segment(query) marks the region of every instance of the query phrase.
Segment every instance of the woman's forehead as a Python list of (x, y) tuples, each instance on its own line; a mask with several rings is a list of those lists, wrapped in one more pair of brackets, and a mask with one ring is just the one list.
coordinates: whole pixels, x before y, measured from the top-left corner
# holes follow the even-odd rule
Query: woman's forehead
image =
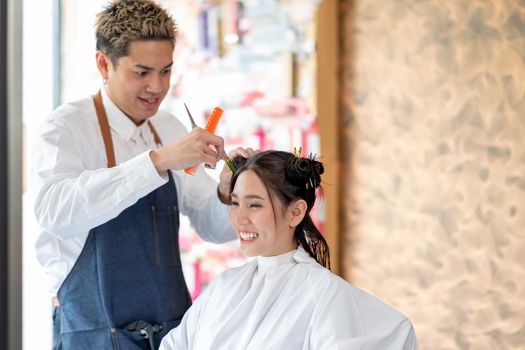
[(267, 197), (267, 190), (261, 179), (259, 177), (254, 171), (250, 170), (246, 170), (239, 175), (235, 184), (235, 186), (232, 194), (234, 194), (237, 196), (244, 196), (251, 193), (260, 195), (263, 194)]

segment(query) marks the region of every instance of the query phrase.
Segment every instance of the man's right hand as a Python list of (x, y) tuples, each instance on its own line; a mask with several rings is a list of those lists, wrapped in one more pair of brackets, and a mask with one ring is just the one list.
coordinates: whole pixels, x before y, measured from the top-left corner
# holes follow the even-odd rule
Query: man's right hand
[(222, 137), (209, 133), (200, 128), (195, 128), (181, 139), (172, 144), (164, 146), (151, 152), (150, 156), (157, 171), (161, 174), (168, 170), (181, 170), (189, 167), (196, 166), (202, 163), (215, 167), (216, 163), (223, 158), (225, 153), (224, 148), (224, 141)]

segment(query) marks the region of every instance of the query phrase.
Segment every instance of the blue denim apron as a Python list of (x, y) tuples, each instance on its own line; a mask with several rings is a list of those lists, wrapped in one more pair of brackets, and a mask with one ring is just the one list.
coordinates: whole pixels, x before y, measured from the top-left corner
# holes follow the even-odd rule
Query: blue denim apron
[[(191, 304), (191, 299), (185, 282), (181, 265), (178, 240), (179, 214), (177, 207), (177, 195), (172, 174), (168, 172), (169, 182), (142, 198), (115, 218), (93, 229), (89, 233), (82, 251), (73, 268), (58, 291), (60, 322), (60, 339), (64, 349), (82, 350), (105, 349), (146, 350), (157, 349), (163, 336), (180, 323), (184, 314)], [(159, 138), (152, 127), (154, 135)]]

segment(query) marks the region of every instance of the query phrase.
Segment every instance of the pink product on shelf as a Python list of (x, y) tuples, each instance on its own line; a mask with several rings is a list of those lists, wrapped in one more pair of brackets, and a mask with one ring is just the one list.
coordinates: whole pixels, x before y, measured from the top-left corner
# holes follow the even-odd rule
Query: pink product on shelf
[(203, 241), (195, 232), (191, 230), (187, 230), (183, 231), (181, 230), (179, 234), (179, 244), (180, 250), (184, 251), (188, 251), (191, 250), (192, 246), (198, 243), (202, 243)]
[(192, 292), (190, 293), (191, 295), (191, 299), (194, 300), (201, 294), (202, 290), (202, 282), (201, 269), (201, 265), (200, 260), (196, 260), (193, 264), (194, 275), (195, 279), (194, 288)]
[(315, 120), (313, 120), (308, 127), (301, 129), (301, 135), (302, 141), (301, 146), (304, 154), (309, 155), (310, 153), (314, 153), (318, 152), (318, 148), (316, 147), (318, 143), (318, 131), (317, 124)]
[(262, 98), (264, 97), (264, 93), (260, 91), (251, 91), (246, 93), (243, 99), (240, 103), (240, 106), (243, 107), (252, 106), (254, 101), (257, 99)]
[(239, 25), (239, 8), (240, 4), (236, 1), (229, 1), (224, 4), (224, 12), (226, 16), (225, 27), (225, 35), (229, 35), (233, 34), (238, 35)]
[(258, 138), (259, 142), (259, 147), (257, 147), (261, 150), (265, 150), (266, 148), (266, 133), (263, 128), (258, 128), (252, 133)]
[(305, 101), (301, 98), (289, 98), (275, 101), (270, 101), (271, 104), (265, 104), (255, 105), (256, 112), (259, 114), (268, 116), (277, 117), (287, 117), (296, 116), (298, 117), (306, 115), (310, 112), (309, 111)]

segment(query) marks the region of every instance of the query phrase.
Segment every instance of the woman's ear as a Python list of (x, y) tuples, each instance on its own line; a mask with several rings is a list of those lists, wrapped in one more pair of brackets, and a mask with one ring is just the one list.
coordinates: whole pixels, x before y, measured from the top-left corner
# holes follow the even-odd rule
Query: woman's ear
[(290, 204), (288, 208), (288, 213), (287, 217), (288, 221), (290, 227), (296, 227), (303, 219), (306, 213), (307, 209), (307, 203), (302, 199), (300, 199)]

